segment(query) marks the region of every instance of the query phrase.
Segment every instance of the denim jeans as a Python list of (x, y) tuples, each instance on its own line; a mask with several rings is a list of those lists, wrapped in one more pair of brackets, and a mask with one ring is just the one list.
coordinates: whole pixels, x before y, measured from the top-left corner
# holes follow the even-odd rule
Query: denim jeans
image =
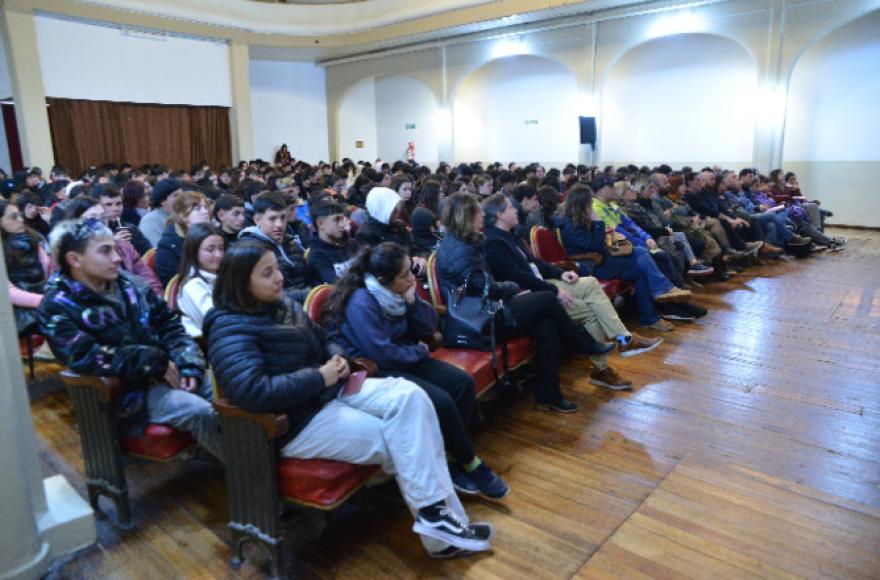
[(194, 393), (172, 388), (165, 384), (158, 384), (149, 388), (146, 395), (146, 400), (150, 423), (167, 424), (184, 431), (191, 433), (198, 443), (217, 458), (222, 460), (219, 423), (212, 405), (213, 393), (210, 379), (207, 374), (198, 389)]
[(654, 308), (654, 298), (669, 291), (673, 288), (672, 283), (660, 272), (646, 248), (634, 247), (632, 255), (621, 257), (606, 256), (601, 264), (595, 268), (594, 273), (596, 277), (604, 280), (613, 279), (620, 279), (635, 282), (635, 297), (640, 325), (645, 326), (655, 323), (660, 318)]

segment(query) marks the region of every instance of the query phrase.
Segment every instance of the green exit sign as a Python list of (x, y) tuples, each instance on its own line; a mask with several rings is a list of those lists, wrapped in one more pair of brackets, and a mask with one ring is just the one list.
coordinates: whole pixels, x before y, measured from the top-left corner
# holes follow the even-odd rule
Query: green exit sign
[(414, 123), (406, 123), (405, 125), (405, 129), (408, 130), (412, 130), (416, 129), (416, 124)]
[(536, 125), (538, 124), (538, 120), (536, 119), (532, 119), (528, 120), (525, 120), (524, 123), (526, 125)]

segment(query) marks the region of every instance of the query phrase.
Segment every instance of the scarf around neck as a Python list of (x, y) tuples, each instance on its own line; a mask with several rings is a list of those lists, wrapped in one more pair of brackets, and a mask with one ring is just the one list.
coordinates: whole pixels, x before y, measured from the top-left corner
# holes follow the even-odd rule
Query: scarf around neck
[(404, 297), (392, 291), (380, 283), (376, 277), (368, 273), (365, 276), (365, 285), (366, 289), (377, 301), (382, 309), (387, 315), (394, 316), (401, 316), (405, 314), (406, 310), (406, 305)]

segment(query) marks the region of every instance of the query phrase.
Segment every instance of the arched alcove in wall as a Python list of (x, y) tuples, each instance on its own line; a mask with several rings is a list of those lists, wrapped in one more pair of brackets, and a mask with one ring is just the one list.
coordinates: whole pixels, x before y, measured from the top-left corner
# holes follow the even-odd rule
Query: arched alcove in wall
[(601, 96), (600, 133), (601, 160), (610, 163), (632, 162), (637, 164), (674, 163), (737, 163), (750, 164), (753, 154), (755, 118), (757, 99), (757, 70), (753, 59), (744, 47), (729, 38), (708, 34), (689, 33), (656, 38), (630, 49), (608, 71)]
[(340, 101), (337, 116), (337, 133), (338, 145), (337, 150), (340, 159), (346, 157), (356, 160), (374, 161), (378, 156), (378, 145), (376, 119), (376, 89), (375, 76), (360, 81), (348, 89)]
[(454, 157), (457, 161), (486, 160), (508, 162), (539, 161), (546, 164), (562, 164), (578, 160), (577, 84), (574, 76), (566, 66), (554, 60), (530, 55), (516, 55), (493, 60), (473, 71), (461, 81), (456, 91), (453, 103)]
[(880, 179), (880, 145), (877, 138), (880, 133), (880, 74), (880, 10), (861, 17), (839, 28), (806, 50), (794, 67), (789, 85), (783, 158), (785, 168), (796, 172), (806, 195), (820, 198), (825, 206), (834, 211), (834, 222), (853, 225), (880, 226), (880, 198), (876, 194), (877, 184)]
[(437, 100), (432, 90), (423, 82), (405, 75), (382, 75), (361, 80), (346, 91), (340, 102), (338, 114), (339, 155), (343, 157), (373, 161), (378, 157), (391, 161), (405, 158), (406, 149), (409, 142), (414, 142), (417, 160), (421, 163), (436, 164), (439, 159), (439, 134), (437, 128), (438, 113)]

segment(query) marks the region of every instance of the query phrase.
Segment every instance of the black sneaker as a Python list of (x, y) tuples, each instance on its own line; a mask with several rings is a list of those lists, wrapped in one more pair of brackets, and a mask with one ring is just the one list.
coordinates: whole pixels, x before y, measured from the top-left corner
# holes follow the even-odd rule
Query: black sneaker
[(457, 517), (449, 507), (443, 504), (438, 504), (420, 509), (416, 520), (412, 528), (415, 533), (441, 541), (460, 549), (473, 552), (490, 550), (490, 541), (494, 536), (494, 531), (491, 525), (486, 523), (466, 524)]
[(510, 493), (510, 487), (502, 479), (482, 462), (475, 470), (466, 474), (477, 486), (480, 494), (489, 499), (497, 501), (502, 499)]
[(573, 413), (580, 410), (576, 404), (563, 399), (557, 403), (536, 403), (536, 408), (540, 410), (546, 410), (561, 413)]
[(662, 318), (668, 320), (685, 321), (689, 322), (695, 320), (696, 317), (680, 307), (680, 304), (669, 303), (665, 304), (660, 304), (656, 306)]
[(451, 559), (473, 555), (475, 552), (468, 550), (458, 548), (450, 545), (450, 546), (443, 550), (435, 552), (429, 552), (429, 557), (433, 559)]
[(478, 495), (480, 492), (480, 488), (476, 482), (456, 463), (449, 463), (449, 472), (454, 488), (459, 494), (468, 495)]
[(701, 318), (707, 315), (708, 310), (697, 304), (692, 302), (682, 302), (677, 304), (677, 307), (682, 311), (696, 318)]

